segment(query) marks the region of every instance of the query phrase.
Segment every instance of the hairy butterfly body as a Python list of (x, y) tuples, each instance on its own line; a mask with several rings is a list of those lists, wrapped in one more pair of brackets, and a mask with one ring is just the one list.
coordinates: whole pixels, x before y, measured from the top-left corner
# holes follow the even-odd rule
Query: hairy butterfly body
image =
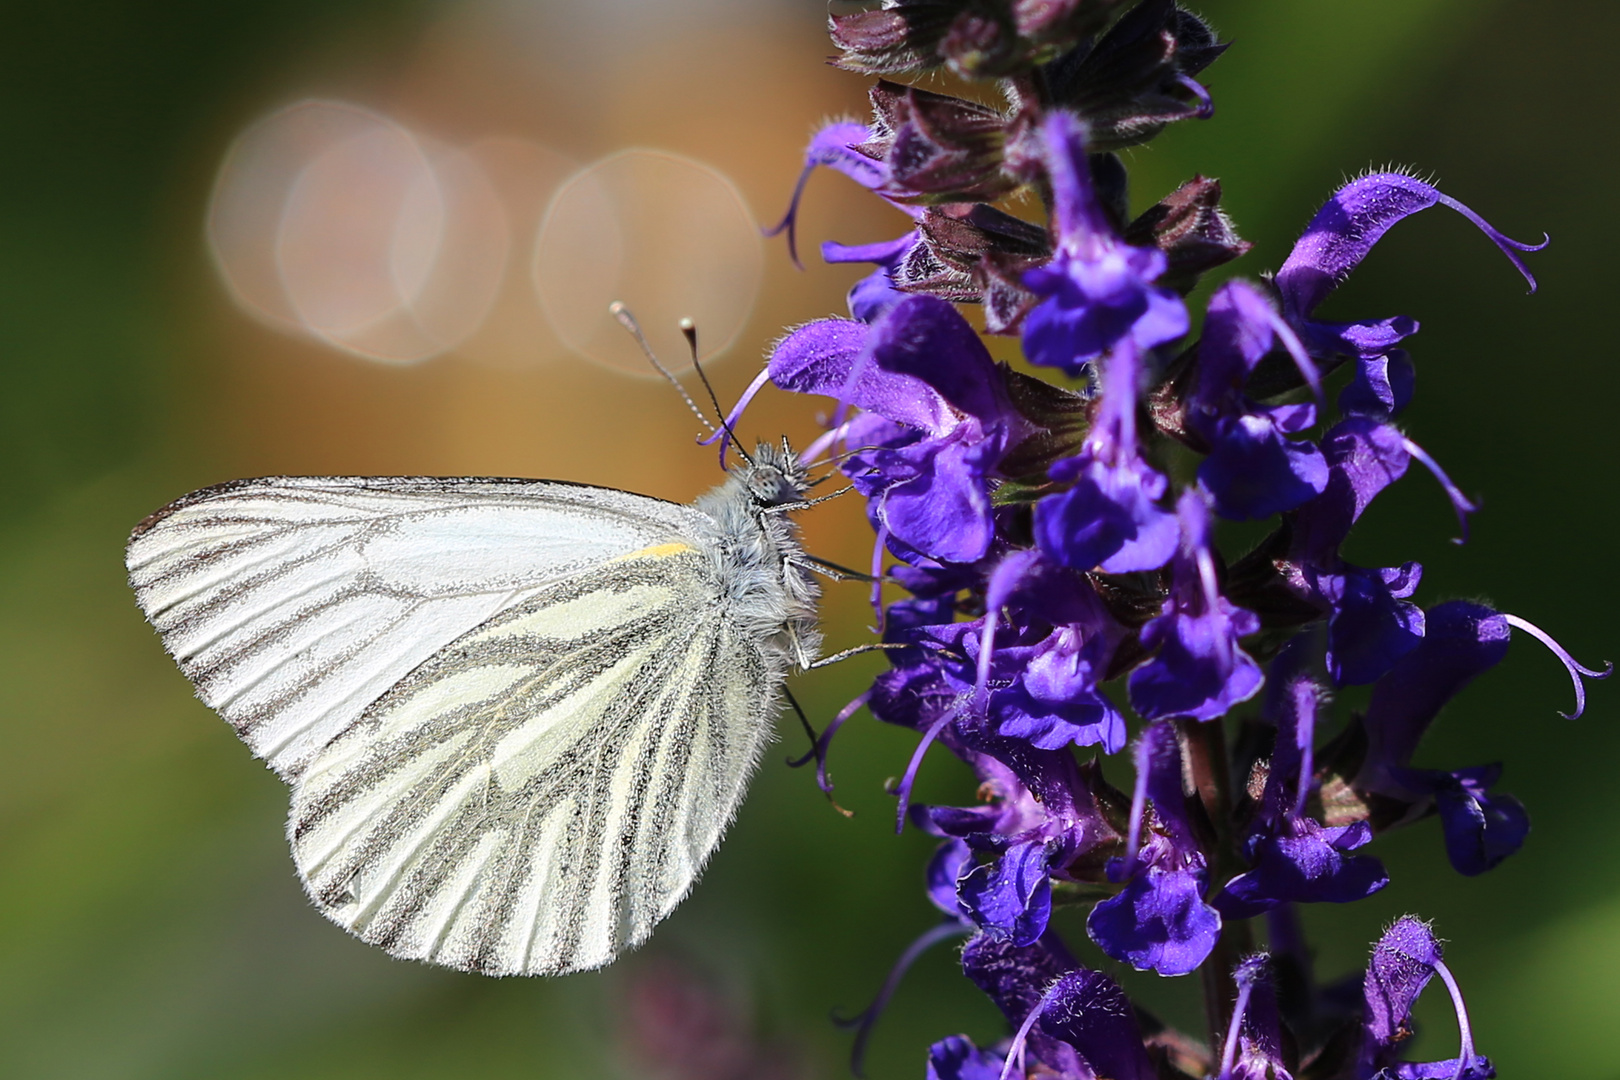
[(805, 471), (787, 446), (765, 447), (691, 507), (604, 488), (532, 480), (284, 477), (228, 483), (189, 494), (140, 523), (128, 544), (127, 565), (139, 604), (198, 693), (293, 788), (287, 834), (305, 890), (324, 915), (393, 955), (491, 974), (558, 974), (598, 967), (641, 941), (685, 896), (731, 819), (773, 728), (785, 675), (816, 658), (815, 585), (785, 510), (803, 502)]

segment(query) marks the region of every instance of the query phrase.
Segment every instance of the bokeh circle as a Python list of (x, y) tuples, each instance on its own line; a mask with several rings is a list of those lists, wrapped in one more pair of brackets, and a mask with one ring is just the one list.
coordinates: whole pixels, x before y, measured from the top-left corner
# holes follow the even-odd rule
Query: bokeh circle
[(701, 162), (666, 152), (634, 149), (619, 152), (589, 165), (564, 182), (553, 197), (536, 239), (532, 278), (544, 312), (560, 340), (576, 353), (603, 365), (635, 375), (655, 375), (635, 344), (607, 310), (614, 300), (623, 301), (635, 315), (660, 358), (674, 370), (690, 369), (688, 347), (678, 328), (682, 317), (691, 318), (697, 326), (700, 359), (724, 351), (741, 333), (757, 297), (764, 265), (760, 231), (742, 196), (727, 177)]

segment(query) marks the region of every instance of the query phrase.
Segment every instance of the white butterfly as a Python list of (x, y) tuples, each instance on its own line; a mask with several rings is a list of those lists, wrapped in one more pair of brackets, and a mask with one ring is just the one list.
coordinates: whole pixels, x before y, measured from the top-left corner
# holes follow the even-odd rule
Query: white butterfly
[(785, 510), (804, 505), (805, 470), (785, 444), (765, 447), (691, 507), (589, 485), (502, 479), (276, 477), (207, 487), (166, 506), (134, 529), (126, 560), (138, 602), (197, 691), (292, 788), (288, 834), (298, 871), (314, 904), (329, 918), (391, 954), (489, 974), (558, 974), (598, 967), (641, 941), (685, 896), (733, 815), (772, 729), (785, 674), (815, 660), (817, 588)]

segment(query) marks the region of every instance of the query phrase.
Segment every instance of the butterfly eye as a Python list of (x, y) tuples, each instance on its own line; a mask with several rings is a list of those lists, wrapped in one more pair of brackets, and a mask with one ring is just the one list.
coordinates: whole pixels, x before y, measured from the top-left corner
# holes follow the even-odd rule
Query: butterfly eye
[(752, 471), (749, 480), (749, 488), (756, 501), (769, 506), (792, 500), (783, 474), (777, 469), (769, 466), (762, 466)]

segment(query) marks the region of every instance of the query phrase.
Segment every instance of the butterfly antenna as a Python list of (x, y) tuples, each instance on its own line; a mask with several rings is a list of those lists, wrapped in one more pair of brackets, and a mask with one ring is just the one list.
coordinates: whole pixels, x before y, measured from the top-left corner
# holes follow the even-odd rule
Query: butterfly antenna
[(743, 447), (735, 432), (727, 421), (725, 411), (721, 406), (715, 391), (702, 368), (699, 360), (697, 330), (694, 320), (689, 317), (682, 317), (679, 322), (679, 327), (688, 345), (692, 365), (711, 401), (722, 428), (741, 457), (751, 465), (755, 463)]
[(609, 306), (609, 313), (629, 332), (654, 368), (667, 379), (700, 422), (712, 433), (717, 429), (708, 419), (674, 374), (658, 359), (635, 318), (622, 301), (614, 301)]

